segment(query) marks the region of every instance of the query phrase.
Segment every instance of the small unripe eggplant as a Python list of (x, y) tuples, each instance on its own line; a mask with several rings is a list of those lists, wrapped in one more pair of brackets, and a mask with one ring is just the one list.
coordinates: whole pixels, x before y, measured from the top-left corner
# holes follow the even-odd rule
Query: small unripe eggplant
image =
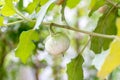
[(62, 33), (54, 33), (56, 34), (50, 35), (48, 36), (45, 43), (45, 48), (47, 52), (53, 55), (57, 55), (61, 54), (66, 51), (69, 47), (70, 43), (70, 41), (68, 37), (68, 36)]

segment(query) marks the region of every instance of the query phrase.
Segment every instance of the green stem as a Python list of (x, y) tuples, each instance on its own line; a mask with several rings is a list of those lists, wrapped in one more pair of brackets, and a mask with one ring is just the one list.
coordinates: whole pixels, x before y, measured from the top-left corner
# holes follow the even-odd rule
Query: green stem
[(17, 14), (23, 18), (23, 19), (28, 21), (33, 22), (33, 20), (26, 17), (18, 10), (15, 8), (16, 14)]
[(119, 2), (117, 3), (116, 3), (111, 0), (106, 0), (106, 2), (107, 2), (114, 6), (115, 7), (120, 8)]
[[(54, 23), (41, 23), (44, 25), (51, 25), (51, 24), (55, 27), (63, 28), (74, 31), (84, 33), (89, 35), (92, 36), (100, 37), (105, 38), (113, 39), (117, 37), (118, 36), (112, 35), (108, 35), (97, 33), (87, 31), (81, 30), (79, 30), (75, 28), (73, 28), (67, 25), (62, 25)], [(14, 22), (2, 25), (4, 26), (8, 26), (12, 25), (23, 22), (26, 20), (31, 22), (35, 22), (37, 20), (33, 20), (26, 17), (19, 11), (15, 8), (17, 14), (23, 18), (25, 20), (21, 20)], [(112, 5), (116, 6), (119, 4), (117, 3), (118, 4), (113, 4), (114, 3), (110, 1), (112, 0), (106, 0), (107, 2), (112, 3)]]
[[(56, 27), (64, 28), (70, 30), (83, 33), (87, 34), (91, 36), (93, 36), (105, 38), (113, 39), (117, 37), (118, 36), (112, 35), (108, 35), (97, 33), (87, 31), (81, 30), (74, 28), (71, 27), (67, 25), (61, 25), (54, 23), (53, 22), (53, 26)], [(43, 25), (50, 25), (50, 23), (43, 23)]]
[(116, 3), (110, 0), (106, 0), (106, 2), (110, 3), (111, 5), (116, 6)]
[[(54, 23), (52, 23), (53, 26), (56, 27), (63, 28), (74, 31), (79, 32), (90, 35), (91, 36), (99, 37), (104, 38), (113, 39), (117, 37), (119, 36), (113, 35), (109, 35), (97, 33), (87, 31), (83, 30), (81, 30), (71, 27), (67, 25), (62, 25)], [(8, 26), (13, 25), (19, 23), (24, 22), (24, 20), (20, 20), (18, 21), (6, 24), (2, 25), (4, 26)], [(42, 23), (42, 25), (49, 25), (47, 26), (51, 25), (51, 23)], [(35, 23), (35, 20), (31, 20), (34, 21)]]
[(82, 54), (83, 52), (86, 48), (91, 40), (91, 36), (90, 38), (85, 45), (81, 50), (79, 54)]
[(50, 35), (53, 36), (54, 34), (54, 32), (52, 28), (53, 28), (53, 23), (51, 23), (49, 29)]
[(19, 23), (24, 22), (24, 20), (20, 20), (18, 21), (17, 21), (5, 24), (2, 26), (9, 26), (14, 25)]

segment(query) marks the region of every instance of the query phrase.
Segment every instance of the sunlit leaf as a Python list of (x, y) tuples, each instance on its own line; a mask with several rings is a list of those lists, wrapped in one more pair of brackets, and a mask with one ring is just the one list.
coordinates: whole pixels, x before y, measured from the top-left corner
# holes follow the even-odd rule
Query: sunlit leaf
[[(101, 67), (101, 68), (98, 72), (98, 77), (104, 78), (109, 74), (116, 68), (120, 65), (120, 57), (119, 59), (120, 55), (120, 51), (119, 53), (120, 47), (120, 38), (118, 37), (117, 36), (111, 44), (110, 47), (110, 51), (103, 64)], [(116, 21), (117, 29), (118, 30), (117, 35), (120, 36), (120, 23), (119, 25), (120, 21), (120, 19), (119, 17)]]
[(11, 16), (15, 14), (15, 12), (13, 4), (13, 0), (5, 0), (5, 4), (1, 10), (1, 14), (5, 16)]
[(44, 0), (40, 1), (40, 2), (35, 9), (36, 13), (39, 12), (39, 11), (41, 7), (42, 6), (48, 2), (48, 0)]
[(120, 36), (120, 18), (117, 18), (116, 22), (117, 30), (118, 28), (117, 35)]
[(67, 0), (67, 5), (69, 8), (73, 8), (77, 6), (81, 0)]
[(120, 54), (119, 49), (120, 51), (120, 38), (116, 38), (111, 44), (110, 47), (110, 51), (103, 64), (101, 68), (98, 72), (97, 76), (104, 79), (108, 74), (109, 74), (116, 68), (120, 65)]
[(1, 14), (5, 16), (10, 16), (16, 13), (14, 12), (16, 11), (12, 10), (9, 6), (4, 6), (1, 11)]
[(37, 32), (34, 30), (31, 30), (27, 31), (22, 32), (21, 36), (20, 34), (20, 40), (17, 48), (15, 52), (17, 57), (19, 57), (23, 63), (26, 63), (29, 57), (31, 56), (32, 52), (35, 48), (35, 43), (34, 45), (33, 41), (38, 41), (39, 37), (38, 32)]
[(46, 4), (42, 6), (40, 12), (39, 10), (38, 15), (36, 23), (34, 29), (39, 29), (39, 24), (40, 26), (46, 13), (51, 4), (57, 0), (49, 0)]
[(30, 3), (25, 9), (29, 14), (31, 14), (39, 4), (40, 2), (40, 0), (32, 0), (34, 1)]
[(18, 2), (20, 0), (13, 0), (14, 2)]
[(82, 65), (84, 61), (82, 56), (80, 55), (79, 54), (76, 58), (72, 59), (70, 63), (68, 65), (67, 63), (67, 68), (68, 80), (83, 80), (83, 72)]
[(0, 0), (0, 6), (4, 5), (5, 3), (5, 1), (4, 0)]
[(92, 9), (95, 5), (97, 1), (98, 0), (91, 0), (91, 2), (89, 6), (90, 9)]
[[(117, 15), (117, 9), (112, 9), (112, 11), (110, 7), (108, 11), (108, 12), (101, 17), (98, 22), (96, 29), (93, 31), (96, 33), (106, 34), (111, 35), (115, 35), (117, 31), (115, 30), (117, 30), (116, 27), (115, 23)], [(91, 44), (91, 50), (92, 50), (96, 53), (101, 53), (102, 49), (105, 50), (107, 50), (109, 47), (109, 45), (112, 40), (110, 39), (103, 38), (99, 37), (92, 37)]]
[(4, 17), (0, 16), (0, 26), (2, 26), (3, 25)]
[(41, 6), (45, 4), (45, 3), (49, 1), (47, 0), (41, 0), (40, 3)]

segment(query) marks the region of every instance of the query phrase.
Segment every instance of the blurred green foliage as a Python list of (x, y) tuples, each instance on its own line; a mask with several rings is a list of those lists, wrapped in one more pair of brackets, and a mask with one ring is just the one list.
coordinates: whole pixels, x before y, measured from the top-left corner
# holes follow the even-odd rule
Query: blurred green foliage
[[(61, 60), (57, 62), (60, 64), (56, 66), (55, 63), (54, 57), (48, 54), (47, 53), (44, 48), (44, 44), (46, 37), (50, 34), (49, 31), (49, 25), (40, 24), (43, 22), (48, 23), (54, 23), (66, 25), (65, 24), (64, 20), (63, 22), (62, 19), (63, 15), (68, 25), (74, 24), (75, 28), (83, 30), (87, 30), (90, 32), (92, 32), (90, 28), (92, 27), (94, 29), (93, 32), (98, 33), (104, 34), (115, 35), (117, 31), (115, 23), (117, 17), (120, 16), (120, 10), (116, 7), (109, 3), (104, 0), (67, 0), (67, 4), (64, 4), (64, 8), (60, 5), (55, 5), (54, 1), (48, 4), (49, 0), (34, 0), (30, 2), (27, 0), (0, 0), (0, 80), (17, 80), (22, 79), (20, 69), (21, 71), (21, 66), (26, 68), (25, 69), (25, 70), (29, 69), (25, 67), (30, 67), (30, 72), (31, 70), (36, 80), (38, 80), (39, 74), (41, 75), (49, 66), (51, 70), (56, 73), (60, 73), (59, 75), (56, 75), (51, 72), (51, 76), (53, 76), (53, 79), (57, 76), (62, 80), (100, 80), (96, 75), (97, 70), (96, 69), (91, 63), (96, 53), (102, 53), (103, 50), (105, 50), (109, 49), (109, 44), (110, 44), (112, 40), (103, 38), (95, 37), (91, 37), (92, 38), (90, 46), (86, 46), (86, 50), (82, 52), (85, 54), (81, 55), (78, 55), (79, 53), (84, 47), (88, 41), (90, 37), (90, 36), (60, 28), (53, 27), (55, 28), (52, 29), (56, 32), (63, 32), (68, 35), (71, 41), (70, 51), (69, 49), (64, 56), (65, 57), (56, 57), (60, 59)], [(119, 80), (119, 76), (118, 75), (120, 71), (119, 67), (111, 73), (108, 78), (108, 80)], [(99, 10), (100, 7), (108, 4), (108, 8), (105, 13), (96, 13), (97, 15), (94, 15), (95, 12)], [(68, 74), (65, 79), (63, 78), (61, 76), (61, 72), (63, 76), (67, 75), (64, 73)], [(35, 23), (39, 29), (35, 30), (34, 29)], [(120, 1), (118, 0), (111, 0), (115, 3), (117, 3)], [(23, 75), (27, 75), (23, 73), (26, 71), (22, 71)], [(100, 14), (102, 14), (102, 16), (97, 16)], [(24, 20), (20, 22), (18, 22), (20, 20)], [(94, 27), (94, 21), (96, 25)], [(79, 21), (81, 18), (81, 22)], [(87, 54), (86, 56), (83, 55)], [(63, 12), (60, 11), (63, 10)], [(24, 70), (23, 67), (22, 70)], [(45, 4), (47, 3), (48, 5)], [(15, 11), (17, 10), (18, 12)], [(36, 22), (37, 19), (37, 24)], [(22, 64), (25, 63), (27, 64)], [(84, 62), (84, 67), (83, 65)]]

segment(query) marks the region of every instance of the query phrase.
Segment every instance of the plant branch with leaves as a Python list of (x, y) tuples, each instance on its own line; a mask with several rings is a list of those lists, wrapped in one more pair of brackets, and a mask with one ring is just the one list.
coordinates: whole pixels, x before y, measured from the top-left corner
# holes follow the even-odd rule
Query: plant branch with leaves
[[(85, 9), (89, 7), (88, 11), (86, 11), (86, 16), (90, 18), (94, 13), (98, 12), (102, 15), (97, 22), (96, 25), (95, 29), (92, 31), (88, 31), (76, 28), (74, 27), (76, 26), (69, 26), (69, 24), (67, 21), (65, 14), (65, 10), (68, 8), (73, 9), (73, 8), (77, 8), (77, 10), (81, 9), (79, 13), (85, 12), (83, 9), (83, 12), (80, 4), (79, 5), (77, 4), (82, 2), (81, 0), (74, 0), (76, 1), (70, 0), (34, 0), (27, 5), (27, 7), (23, 7), (23, 0), (2, 0), (4, 1), (0, 1), (0, 20), (1, 32), (4, 27), (9, 31), (8, 26), (13, 26), (18, 24), (23, 26), (23, 24), (29, 25), (29, 26), (33, 25), (26, 31), (24, 31), (24, 30), (20, 32), (19, 41), (18, 45), (15, 51), (15, 55), (25, 64), (27, 63), (31, 56), (35, 56), (33, 55), (35, 48), (36, 50), (38, 46), (40, 41), (44, 42), (43, 41), (39, 36), (42, 31), (43, 28), (48, 27), (50, 30), (50, 36), (48, 36), (45, 42), (45, 50), (49, 53), (54, 57), (61, 54), (64, 54), (69, 47), (70, 46), (70, 41), (68, 37), (65, 33), (60, 32), (53, 32), (52, 28), (54, 27), (56, 31), (61, 28), (65, 30), (70, 30), (71, 34), (73, 32), (71, 31), (87, 34), (90, 38), (84, 45), (84, 46), (80, 53), (73, 59), (71, 59), (71, 62), (67, 64), (67, 69), (68, 79), (71, 80), (84, 80), (83, 73), (82, 65), (84, 61), (82, 54), (90, 42), (90, 46), (89, 49), (93, 51), (96, 55), (101, 53), (102, 55), (102, 51), (109, 50), (109, 53), (104, 60), (102, 65), (100, 65), (100, 69), (98, 69), (98, 71), (96, 75), (98, 78), (107, 79), (106, 77), (115, 69), (120, 65), (119, 59), (120, 55), (119, 51), (120, 49), (120, 37), (119, 39), (120, 33), (120, 20), (119, 16), (120, 12), (119, 10), (120, 6), (119, 6), (120, 1), (118, 0), (114, 1), (110, 0), (91, 0), (90, 4), (86, 4), (90, 6), (85, 7)], [(51, 6), (57, 7), (59, 6), (60, 8), (59, 13), (61, 20), (62, 23), (57, 22), (59, 23), (54, 22), (54, 20), (50, 22), (44, 21), (43, 21), (48, 13), (46, 12), (52, 12), (55, 14), (53, 10), (50, 10)], [(78, 15), (79, 18), (83, 17), (82, 15)], [(16, 16), (20, 17), (21, 18), (16, 18)], [(56, 73), (56, 70), (55, 73), (58, 74), (59, 72)], [(90, 10), (89, 14), (88, 13)], [(26, 16), (27, 13), (27, 18)], [(3, 23), (6, 22), (8, 23)], [(44, 26), (46, 27), (41, 27)]]

